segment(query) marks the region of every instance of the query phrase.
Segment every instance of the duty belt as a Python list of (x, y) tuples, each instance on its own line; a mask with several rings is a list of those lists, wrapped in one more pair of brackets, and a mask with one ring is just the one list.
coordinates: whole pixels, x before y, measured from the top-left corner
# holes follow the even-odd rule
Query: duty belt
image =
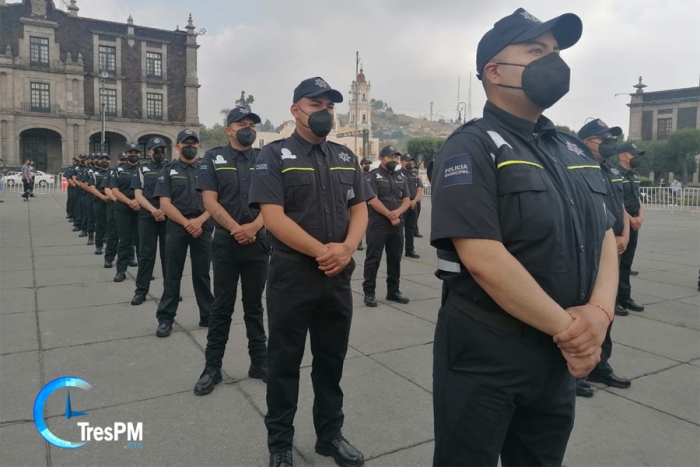
[(487, 325), (511, 334), (522, 335), (525, 324), (509, 315), (499, 312), (487, 311), (470, 302), (458, 294), (448, 290), (446, 302), (473, 319)]

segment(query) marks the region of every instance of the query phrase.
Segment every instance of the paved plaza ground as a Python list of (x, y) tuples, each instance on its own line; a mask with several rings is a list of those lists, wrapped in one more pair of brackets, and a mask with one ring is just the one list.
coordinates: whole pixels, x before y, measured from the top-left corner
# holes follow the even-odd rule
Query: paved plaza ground
[[(147, 303), (131, 307), (136, 270), (130, 267), (127, 282), (113, 283), (114, 269), (103, 269), (101, 260), (65, 219), (65, 195), (39, 195), (27, 204), (15, 194), (8, 194), (0, 208), (0, 466), (265, 466), (268, 461), (263, 417), (266, 410), (264, 383), (247, 378), (247, 345), (240, 304), (236, 305), (231, 338), (224, 362), (225, 379), (209, 397), (195, 397), (191, 391), (204, 366), (205, 329), (200, 328), (187, 264), (175, 332), (167, 339), (156, 338), (156, 301), (163, 290), (159, 265)], [(633, 279), (633, 298), (648, 310), (616, 319), (613, 331), (614, 348), (611, 362), (617, 373), (633, 379), (632, 388), (623, 390), (597, 386), (593, 399), (578, 399), (576, 421), (565, 461), (566, 466), (700, 466), (700, 295), (697, 284), (700, 261), (700, 215), (684, 212), (648, 212), (635, 263), (639, 276)], [(421, 259), (402, 262), (402, 292), (412, 300), (407, 306), (385, 302), (384, 264), (376, 296), (382, 303), (375, 309), (362, 307), (361, 281), (364, 252), (356, 253), (358, 267), (354, 275), (355, 313), (342, 386), (345, 393), (345, 436), (363, 452), (370, 466), (430, 466), (433, 444), (431, 385), (432, 340), (439, 304), (441, 282), (433, 275), (435, 255), (428, 243), (430, 202), (426, 201), (420, 222), (425, 238), (416, 241)], [(91, 426), (107, 426), (117, 422), (143, 422), (144, 432), (142, 448), (125, 448), (124, 442), (91, 442), (79, 449), (65, 450), (49, 445), (39, 436), (32, 420), (33, 401), (44, 384), (63, 375), (79, 376), (94, 385), (89, 391), (71, 390), (73, 410), (88, 412)], [(307, 348), (303, 363), (299, 408), (296, 419), (295, 458), (297, 465), (333, 466), (332, 460), (315, 455), (311, 412), (310, 353)], [(54, 432), (73, 441), (80, 439), (74, 420), (64, 419), (66, 392), (62, 390), (49, 399), (47, 423)]]

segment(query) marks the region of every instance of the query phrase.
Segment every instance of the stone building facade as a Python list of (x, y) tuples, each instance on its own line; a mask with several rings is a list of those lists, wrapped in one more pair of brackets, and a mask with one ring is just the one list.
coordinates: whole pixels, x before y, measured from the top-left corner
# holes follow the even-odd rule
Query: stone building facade
[(34, 159), (39, 170), (57, 173), (77, 154), (101, 151), (102, 105), (105, 110), (105, 150), (114, 160), (124, 146), (133, 141), (144, 145), (150, 137), (158, 136), (174, 146), (177, 133), (184, 128), (198, 129), (200, 125), (198, 116), (197, 37), (191, 16), (184, 31), (169, 31), (137, 26), (130, 16), (126, 24), (80, 17), (76, 0), (71, 0), (67, 13), (58, 9), (52, 0), (24, 0), (16, 4), (0, 0), (0, 155), (8, 166), (19, 165), (24, 158)]

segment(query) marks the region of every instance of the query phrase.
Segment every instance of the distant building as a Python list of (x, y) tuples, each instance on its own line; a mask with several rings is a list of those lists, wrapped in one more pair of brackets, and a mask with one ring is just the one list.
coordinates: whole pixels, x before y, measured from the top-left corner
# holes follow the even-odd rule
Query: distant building
[(184, 30), (171, 31), (135, 26), (131, 17), (124, 23), (79, 17), (76, 0), (70, 0), (66, 13), (57, 8), (52, 0), (29, 0), (6, 4), (6, 0), (0, 0), (0, 155), (8, 165), (19, 165), (26, 157), (35, 160), (38, 169), (53, 172), (70, 163), (73, 156), (80, 153), (99, 152), (101, 147), (101, 105), (104, 104), (106, 117), (106, 150), (114, 159), (128, 141), (136, 141), (144, 145), (150, 137), (159, 136), (173, 146), (178, 132), (185, 127), (197, 129), (200, 125), (198, 116), (197, 37), (191, 16)]

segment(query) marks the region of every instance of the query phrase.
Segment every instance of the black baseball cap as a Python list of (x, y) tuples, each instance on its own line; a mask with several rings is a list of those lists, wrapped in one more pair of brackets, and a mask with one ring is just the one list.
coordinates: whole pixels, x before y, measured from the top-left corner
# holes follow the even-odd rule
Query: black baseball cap
[(576, 14), (567, 13), (547, 21), (543, 22), (522, 8), (519, 8), (512, 14), (501, 19), (483, 36), (478, 45), (476, 62), (477, 68), (477, 78), (481, 79), (481, 74), (485, 65), (497, 54), (509, 45), (521, 43), (534, 39), (547, 32), (551, 32), (557, 41), (561, 51), (574, 45), (580, 38), (582, 34), (582, 21)]
[(260, 117), (256, 114), (244, 107), (239, 106), (233, 109), (228, 113), (226, 121), (227, 126), (234, 122), (240, 121), (242, 119), (247, 117), (252, 119), (255, 124), (261, 123)]
[(198, 135), (194, 131), (187, 129), (185, 129), (178, 134), (177, 138), (177, 142), (178, 144), (182, 142), (187, 139), (194, 139), (199, 143), (199, 139)]
[(381, 157), (379, 158), (384, 157), (392, 155), (397, 155), (401, 156), (401, 153), (392, 146), (390, 145), (385, 147), (381, 150), (379, 156)]
[(615, 154), (629, 153), (635, 156), (641, 156), (645, 155), (645, 151), (639, 150), (634, 143), (623, 143), (618, 145)]
[(87, 155), (83, 153), (82, 153), (77, 157), (80, 159), (86, 159), (87, 157)]
[(165, 140), (159, 137), (154, 137), (148, 140), (147, 147), (146, 145), (147, 150), (153, 150), (160, 147), (167, 148), (167, 143), (166, 145)]
[(372, 161), (370, 159), (364, 158), (360, 161), (361, 166), (362, 165), (369, 164), (371, 165)]
[(618, 126), (610, 128), (601, 119), (597, 118), (587, 123), (579, 130), (577, 135), (579, 139), (583, 140), (590, 137), (594, 136), (598, 136), (609, 132), (616, 137), (622, 135), (622, 129)]
[(340, 103), (343, 102), (343, 96), (339, 91), (332, 89), (326, 81), (320, 77), (314, 77), (303, 81), (294, 89), (293, 103), (297, 103), (301, 98), (311, 98), (319, 96), (323, 94), (328, 94), (332, 101), (336, 103)]
[(120, 160), (124, 160), (128, 157), (126, 157), (126, 153), (125, 152), (121, 152), (119, 155), (118, 159)]
[(402, 161), (413, 161), (414, 159), (410, 154), (406, 153), (407, 154), (403, 154), (400, 159)]
[(132, 143), (134, 142), (127, 144), (123, 152), (126, 153), (132, 151), (137, 151), (141, 154), (142, 150), (140, 146), (136, 143)]
[(105, 159), (111, 160), (109, 154), (105, 153), (101, 153), (97, 155), (97, 156), (98, 159), (102, 159), (107, 158)]

